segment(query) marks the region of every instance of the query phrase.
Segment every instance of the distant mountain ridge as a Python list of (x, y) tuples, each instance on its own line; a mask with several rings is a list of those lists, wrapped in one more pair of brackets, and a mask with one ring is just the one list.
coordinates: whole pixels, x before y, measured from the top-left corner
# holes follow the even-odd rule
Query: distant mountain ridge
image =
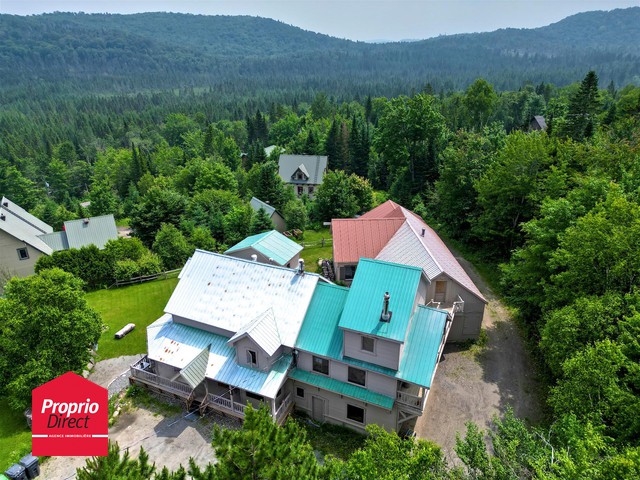
[(463, 88), (480, 75), (501, 88), (515, 89), (527, 82), (549, 82), (561, 85), (577, 81), (590, 69), (595, 69), (603, 82), (614, 81), (619, 85), (640, 81), (640, 7), (577, 14), (551, 25), (534, 29), (503, 29), (492, 32), (443, 36), (415, 42), (400, 42), (380, 44), (350, 41), (304, 30), (270, 19), (242, 16), (211, 16), (169, 13), (149, 13), (129, 15), (56, 13), (23, 17), (0, 14), (0, 91), (41, 87), (71, 92), (121, 92), (180, 87), (218, 87), (236, 91), (275, 88), (322, 89), (336, 95), (353, 93), (394, 95), (420, 89), (429, 82), (434, 88), (450, 89)]

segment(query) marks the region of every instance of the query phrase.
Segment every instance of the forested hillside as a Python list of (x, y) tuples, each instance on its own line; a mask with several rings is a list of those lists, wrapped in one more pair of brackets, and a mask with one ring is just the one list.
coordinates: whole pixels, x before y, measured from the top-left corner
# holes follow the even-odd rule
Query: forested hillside
[(640, 8), (579, 14), (547, 27), (528, 30), (505, 29), (490, 33), (447, 36), (411, 43), (371, 44), (341, 40), (310, 32), (272, 20), (252, 17), (203, 16), (162, 13), (123, 15), (57, 13), (25, 17), (0, 15), (0, 85), (4, 93), (49, 93), (126, 92), (187, 86), (220, 88), (223, 95), (230, 91), (240, 93), (273, 88), (285, 88), (290, 91), (323, 90), (339, 95), (352, 95), (357, 92), (375, 95), (396, 95), (420, 90), (428, 83), (438, 91), (465, 88), (477, 77), (484, 77), (500, 89), (514, 89), (528, 81), (565, 85), (575, 80), (587, 66), (601, 72), (602, 81), (623, 84), (638, 80), (640, 56), (636, 47), (640, 42)]

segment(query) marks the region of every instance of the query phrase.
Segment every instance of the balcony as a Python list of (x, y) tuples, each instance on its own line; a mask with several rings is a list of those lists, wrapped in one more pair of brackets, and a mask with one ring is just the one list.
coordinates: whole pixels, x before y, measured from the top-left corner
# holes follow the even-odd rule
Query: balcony
[(171, 380), (161, 377), (154, 373), (154, 367), (152, 362), (147, 359), (147, 357), (144, 357), (130, 367), (131, 373), (130, 381), (133, 383), (141, 383), (162, 391), (187, 400), (191, 399), (193, 391), (189, 385)]
[(400, 408), (407, 409), (415, 413), (422, 414), (426, 399), (426, 395), (424, 395), (424, 389), (414, 386), (407, 389), (397, 391), (396, 400)]

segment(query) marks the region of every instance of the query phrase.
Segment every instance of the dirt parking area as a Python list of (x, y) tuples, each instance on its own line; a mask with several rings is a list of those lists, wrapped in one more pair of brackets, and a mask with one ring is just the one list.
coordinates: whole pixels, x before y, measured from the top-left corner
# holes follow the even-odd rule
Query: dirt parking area
[[(185, 416), (186, 412), (165, 417), (144, 408), (133, 408), (132, 410), (122, 414), (109, 430), (109, 440), (118, 442), (122, 451), (128, 449), (133, 457), (138, 456), (141, 445), (149, 455), (150, 461), (155, 463), (159, 472), (164, 465), (170, 470), (176, 470), (180, 464), (187, 467), (189, 458), (193, 457), (196, 463), (203, 467), (214, 460), (214, 452), (211, 446), (211, 434), (214, 424), (223, 424), (237, 421), (225, 418), (212, 411), (202, 419), (198, 415)], [(53, 457), (44, 462), (41, 469), (41, 478), (49, 480), (65, 480), (75, 478), (76, 469), (84, 467), (87, 457)], [(97, 363), (89, 379), (105, 387), (126, 370), (129, 365), (140, 357), (132, 356), (112, 359)]]
[(457, 258), (488, 301), (483, 320), (483, 328), (487, 335), (486, 345), (464, 348), (458, 345), (447, 345), (444, 351), (444, 359), (440, 362), (424, 415), (418, 419), (414, 429), (418, 437), (432, 440), (443, 447), (445, 455), (451, 463), (457, 464), (458, 460), (454, 452), (456, 433), (463, 435), (466, 429), (465, 423), (471, 421), (483, 428), (489, 427), (493, 416), (499, 415), (511, 406), (517, 416), (535, 425), (541, 418), (541, 404), (540, 387), (533, 364), (517, 327), (508, 310), (468, 262), (461, 258)]

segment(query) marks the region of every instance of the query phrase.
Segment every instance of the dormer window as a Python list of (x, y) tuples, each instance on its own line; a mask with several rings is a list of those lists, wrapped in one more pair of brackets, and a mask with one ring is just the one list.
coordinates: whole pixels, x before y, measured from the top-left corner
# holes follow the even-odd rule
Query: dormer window
[(247, 356), (247, 363), (252, 366), (257, 366), (257, 354), (256, 352), (251, 350), (246, 350)]
[(374, 353), (375, 349), (375, 339), (371, 337), (362, 336), (361, 339), (361, 350), (365, 352), (372, 353)]
[(301, 181), (305, 181), (309, 179), (309, 175), (304, 165), (302, 163), (295, 171), (292, 176), (293, 181), (294, 180)]

